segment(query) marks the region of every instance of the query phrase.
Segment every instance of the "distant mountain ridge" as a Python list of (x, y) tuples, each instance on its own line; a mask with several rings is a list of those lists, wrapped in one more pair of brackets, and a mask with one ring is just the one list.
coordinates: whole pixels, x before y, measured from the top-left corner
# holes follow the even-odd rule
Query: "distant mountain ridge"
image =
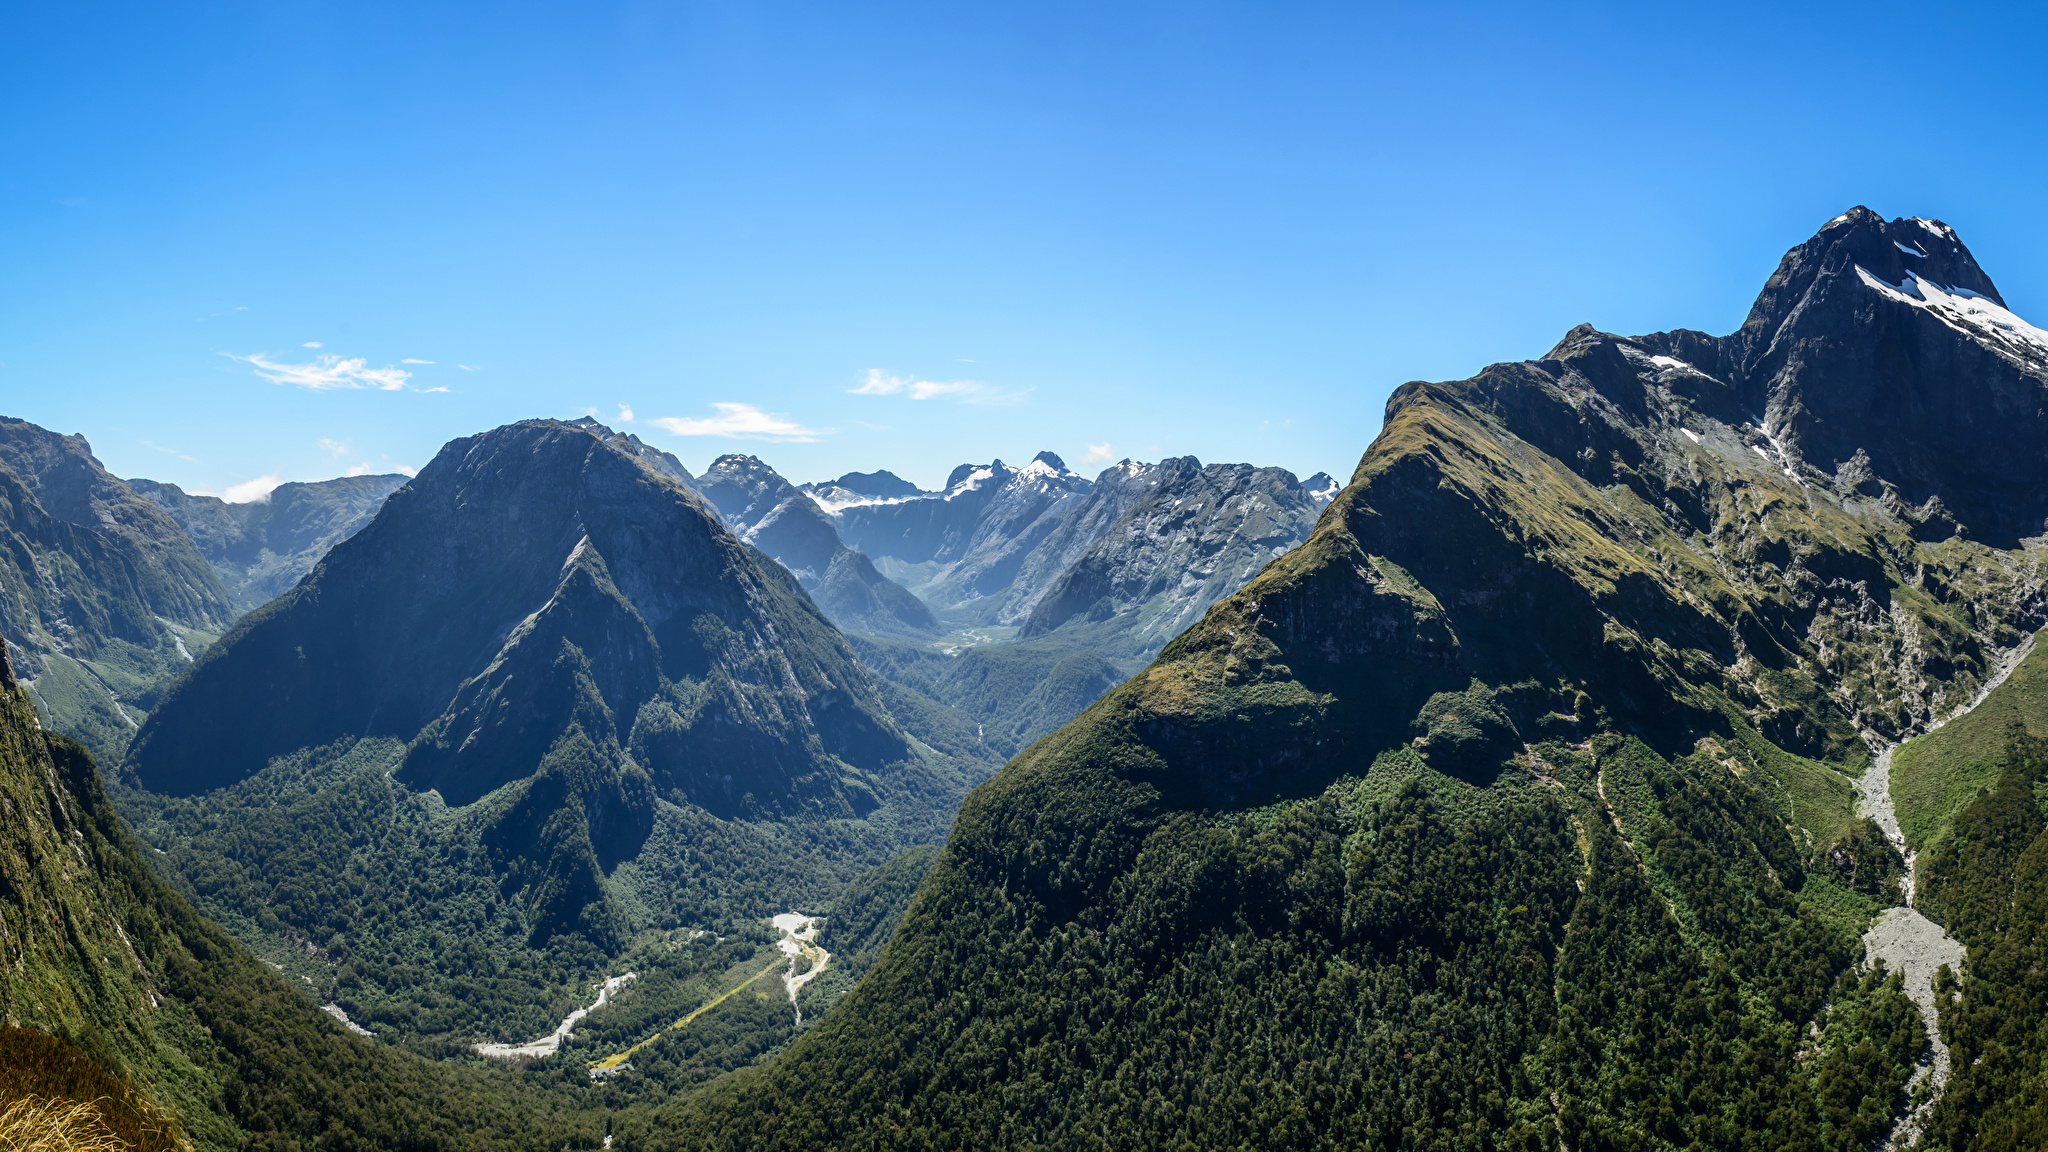
[(789, 569), (830, 619), (843, 629), (872, 635), (923, 636), (936, 632), (939, 625), (922, 601), (875, 570), (866, 555), (844, 546), (833, 524), (811, 498), (753, 456), (731, 454), (719, 457), (694, 484), (736, 533)]
[[(1041, 452), (1022, 468), (1012, 468), (998, 459), (985, 465), (962, 464), (951, 473), (942, 492), (923, 492), (887, 473), (858, 474), (802, 487), (849, 541), (939, 611), (1004, 626), (1023, 626), (1043, 596), (1119, 521), (1168, 478), (1202, 466), (1191, 457), (1154, 464), (1124, 460), (1089, 480), (1071, 471), (1055, 453)], [(1296, 543), (1308, 533), (1299, 510), (1321, 507), (1335, 494), (1335, 481), (1319, 473), (1312, 488), (1281, 469), (1265, 469), (1275, 483), (1261, 485), (1259, 498), (1281, 501), (1290, 511), (1273, 510), (1273, 518)], [(1195, 515), (1174, 522), (1155, 521), (1154, 529), (1202, 532)], [(1141, 628), (1153, 649), (1171, 634)], [(1236, 585), (1214, 589), (1196, 611)]]
[(63, 436), (22, 420), (0, 418), (0, 530), (8, 547), (0, 550), (0, 629), (24, 685), (50, 725), (85, 742), (98, 755), (117, 758), (155, 698), (158, 682), (184, 666), (233, 620), (237, 612), (220, 578), (168, 515), (127, 488), (100, 465), (83, 436)]
[(215, 496), (188, 494), (176, 485), (138, 478), (125, 481), (128, 487), (168, 513), (220, 575), (240, 611), (250, 611), (289, 589), (337, 544), (365, 526), (391, 492), (406, 483), (408, 476), (394, 473), (281, 484), (261, 500), (230, 504)]

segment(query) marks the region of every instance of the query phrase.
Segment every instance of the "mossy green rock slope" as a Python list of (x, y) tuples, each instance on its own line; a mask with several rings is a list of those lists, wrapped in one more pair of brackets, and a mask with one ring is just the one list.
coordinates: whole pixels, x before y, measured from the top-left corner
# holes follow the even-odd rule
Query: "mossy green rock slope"
[(1740, 332), (1724, 339), (1683, 331), (1623, 339), (1582, 326), (1541, 359), (1396, 391), (1382, 432), (1310, 536), (1167, 646), (1153, 665), (1025, 752), (971, 796), (940, 859), (870, 978), (779, 1062), (632, 1134), (631, 1147), (1052, 1147), (1865, 1148), (1887, 1131), (1925, 1034), (1896, 981), (1856, 973), (1857, 932), (1897, 892), (1842, 865), (1880, 840), (1855, 813), (1851, 783), (1875, 741), (1906, 735), (1959, 707), (2042, 616), (2037, 541), (2019, 532), (2048, 514), (2048, 440), (2024, 440), (2048, 406), (2033, 353), (1943, 303), (1997, 294), (1946, 226), (1855, 209), (1788, 254)]

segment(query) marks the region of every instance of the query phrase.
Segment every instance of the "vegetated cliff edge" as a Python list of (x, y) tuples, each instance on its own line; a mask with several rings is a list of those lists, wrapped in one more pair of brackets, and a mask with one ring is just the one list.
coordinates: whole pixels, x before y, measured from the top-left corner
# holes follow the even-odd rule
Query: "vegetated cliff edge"
[(595, 1145), (602, 1122), (511, 1077), (442, 1066), (356, 1038), (156, 878), (103, 793), (97, 771), (82, 745), (40, 728), (28, 699), (0, 658), (0, 953), (0, 1010), (8, 1022), (57, 1035), (180, 1120), (183, 1137), (202, 1149), (288, 1149), (314, 1146), (467, 1150)]
[(1989, 660), (2042, 622), (2041, 541), (2016, 535), (2048, 513), (2044, 391), (2034, 352), (2048, 337), (1995, 306), (1996, 292), (1946, 226), (1853, 210), (1787, 255), (1740, 332), (1722, 339), (1685, 331), (1624, 339), (1581, 327), (1539, 361), (1494, 366), (1468, 382), (1406, 385), (1390, 399), (1386, 427), (1310, 536), (1169, 645), (1152, 666), (1023, 754), (969, 798), (946, 850), (870, 978), (778, 1063), (632, 1138), (632, 1147), (935, 1146), (972, 1140), (1109, 1146), (1474, 1146), (1863, 1148), (1886, 1133), (1925, 1035), (1896, 981), (1855, 972), (1856, 932), (1897, 894), (1884, 840), (1854, 815), (1851, 783), (1873, 739), (1908, 734), (1970, 699)]

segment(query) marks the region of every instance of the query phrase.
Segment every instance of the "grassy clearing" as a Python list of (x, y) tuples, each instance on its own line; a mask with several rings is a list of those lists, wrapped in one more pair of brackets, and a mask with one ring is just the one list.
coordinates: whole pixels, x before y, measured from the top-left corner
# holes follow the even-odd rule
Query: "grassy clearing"
[(1945, 838), (1952, 820), (1982, 788), (1992, 788), (1998, 779), (2008, 728), (2017, 721), (2035, 735), (2048, 735), (2048, 645), (2037, 645), (2011, 676), (1973, 710), (1938, 729), (1901, 745), (1894, 753), (1891, 786), (1899, 824), (1909, 846), (1918, 852), (1937, 845)]

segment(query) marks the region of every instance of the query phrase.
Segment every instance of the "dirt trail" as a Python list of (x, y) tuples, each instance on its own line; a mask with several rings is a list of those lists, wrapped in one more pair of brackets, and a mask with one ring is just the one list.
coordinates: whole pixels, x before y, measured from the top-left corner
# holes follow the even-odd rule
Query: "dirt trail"
[(739, 984), (709, 1001), (674, 1023), (621, 1052), (589, 1064), (590, 1075), (594, 1079), (602, 1078), (625, 1066), (631, 1057), (669, 1032), (685, 1026), (776, 969), (772, 963)]
[[(1908, 1082), (1909, 1093), (1931, 1078), (1931, 1090), (1926, 1103), (1897, 1120), (1883, 1147), (1888, 1151), (1911, 1146), (1948, 1081), (1951, 1054), (1939, 1035), (1932, 978), (1942, 964), (1960, 976), (1966, 952), (1964, 946), (1913, 907), (1917, 890), (1918, 859), (1903, 839), (1890, 789), (1890, 776), (1896, 743), (1884, 747), (1856, 786), (1860, 811), (1877, 823), (1888, 840), (1907, 862), (1907, 873), (1901, 884), (1906, 906), (1888, 909), (1863, 936), (1868, 961), (1883, 960), (1888, 970), (1903, 973), (1905, 991), (1919, 1009), (1929, 1034), (1930, 1048)], [(1928, 728), (1931, 732), (1980, 705), (2031, 652), (2035, 640), (2032, 636), (1994, 661), (1995, 672), (1964, 709)]]
[(487, 1058), (502, 1059), (538, 1058), (554, 1054), (571, 1033), (578, 1022), (592, 1011), (607, 1003), (610, 995), (637, 977), (637, 973), (629, 972), (620, 976), (609, 978), (597, 986), (599, 993), (594, 1003), (586, 1008), (579, 1008), (571, 1012), (549, 1036), (520, 1045), (512, 1045), (481, 1043), (474, 1046), (474, 1050)]

